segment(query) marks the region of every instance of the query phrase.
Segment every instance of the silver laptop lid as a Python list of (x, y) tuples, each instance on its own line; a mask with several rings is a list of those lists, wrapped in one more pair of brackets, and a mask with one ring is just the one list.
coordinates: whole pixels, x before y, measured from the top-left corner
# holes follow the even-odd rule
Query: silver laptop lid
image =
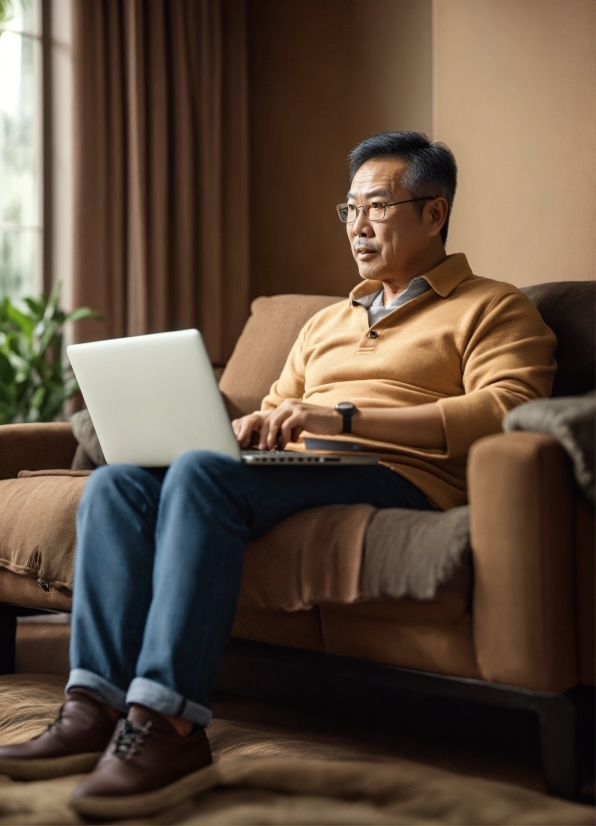
[(108, 464), (124, 462), (147, 467), (167, 466), (189, 449), (210, 449), (240, 461), (241, 455), (199, 331), (192, 330), (138, 336), (68, 346), (67, 352)]

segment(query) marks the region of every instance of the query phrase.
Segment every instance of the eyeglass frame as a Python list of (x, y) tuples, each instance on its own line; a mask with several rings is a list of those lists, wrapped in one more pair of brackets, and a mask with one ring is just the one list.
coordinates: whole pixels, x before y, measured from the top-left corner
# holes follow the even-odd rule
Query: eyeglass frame
[(355, 223), (358, 217), (358, 211), (362, 209), (367, 219), (373, 222), (379, 222), (384, 220), (386, 216), (386, 209), (393, 206), (425, 200), (433, 200), (439, 196), (423, 196), (417, 198), (409, 199), (393, 203), (379, 202), (384, 208), (384, 213), (382, 218), (373, 219), (369, 217), (368, 212), (366, 208), (372, 206), (372, 202), (367, 202), (358, 206), (355, 206), (356, 214), (352, 221), (342, 221), (340, 213), (340, 209), (350, 206), (354, 206), (347, 203), (340, 204), (336, 206), (336, 211), (341, 222), (345, 224)]

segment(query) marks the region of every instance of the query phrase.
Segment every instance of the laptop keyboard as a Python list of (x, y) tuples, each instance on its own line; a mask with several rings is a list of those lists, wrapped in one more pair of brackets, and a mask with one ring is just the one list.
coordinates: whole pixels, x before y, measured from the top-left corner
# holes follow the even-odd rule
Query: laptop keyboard
[(267, 451), (263, 450), (242, 450), (242, 458), (249, 458), (251, 463), (290, 463), (295, 464), (318, 463), (340, 463), (341, 459), (339, 456), (334, 456), (318, 454), (278, 450)]

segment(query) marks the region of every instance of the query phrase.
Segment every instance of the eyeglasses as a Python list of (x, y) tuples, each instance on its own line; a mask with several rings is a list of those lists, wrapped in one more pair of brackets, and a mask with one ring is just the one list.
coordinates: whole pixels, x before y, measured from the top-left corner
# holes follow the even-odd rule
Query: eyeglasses
[(366, 217), (371, 221), (382, 221), (385, 217), (387, 208), (402, 204), (425, 200), (433, 200), (436, 196), (425, 196), (392, 203), (391, 204), (380, 202), (365, 203), (359, 206), (345, 203), (336, 206), (336, 210), (340, 219), (344, 223), (352, 223), (356, 220), (359, 210), (362, 209)]

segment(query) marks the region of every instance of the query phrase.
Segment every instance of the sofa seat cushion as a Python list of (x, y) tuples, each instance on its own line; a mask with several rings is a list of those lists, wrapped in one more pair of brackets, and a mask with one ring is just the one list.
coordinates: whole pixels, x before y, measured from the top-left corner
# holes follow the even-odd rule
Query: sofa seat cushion
[(239, 606), (236, 615), (231, 635), (234, 638), (325, 653), (321, 628), (320, 613), (317, 607), (307, 611), (297, 611), (293, 612), (258, 610)]
[(300, 611), (307, 610), (322, 602), (350, 603), (358, 599), (363, 546), (367, 527), (376, 510), (368, 505), (333, 505), (300, 512), (284, 520), (260, 539), (251, 543), (246, 555), (239, 603), (239, 607), (270, 611)]
[(72, 605), (72, 590), (60, 586), (52, 585), (47, 590), (47, 585), (44, 581), (38, 582), (35, 576), (15, 572), (5, 567), (0, 567), (0, 603), (12, 604), (32, 608), (61, 612), (70, 612)]
[(55, 587), (72, 589), (73, 564), (76, 540), (75, 525), (75, 515), (88, 473), (63, 470), (59, 471), (21, 471), (17, 479), (0, 480), (0, 566), (13, 572), (33, 578), (45, 589)]
[[(384, 597), (395, 617), (410, 622), (449, 619), (463, 616), (468, 611), (471, 587), (468, 551), (469, 535), (467, 507), (445, 513), (393, 509), (378, 511), (366, 504), (319, 507), (295, 514), (249, 546), (246, 556), (238, 608), (246, 619), (251, 612), (282, 613), (308, 612), (320, 605), (348, 605), (377, 601)], [(89, 472), (65, 471), (22, 472), (19, 478), (0, 481), (0, 567), (35, 581), (45, 590), (72, 590), (76, 538), (75, 513)]]
[(324, 647), (327, 654), (361, 659), (398, 667), (471, 678), (482, 678), (476, 658), (471, 615), (467, 614), (459, 618), (434, 620), (431, 616), (425, 620), (419, 615), (414, 622), (405, 620), (402, 613), (402, 604), (405, 600), (388, 603), (320, 607), (320, 614)]

